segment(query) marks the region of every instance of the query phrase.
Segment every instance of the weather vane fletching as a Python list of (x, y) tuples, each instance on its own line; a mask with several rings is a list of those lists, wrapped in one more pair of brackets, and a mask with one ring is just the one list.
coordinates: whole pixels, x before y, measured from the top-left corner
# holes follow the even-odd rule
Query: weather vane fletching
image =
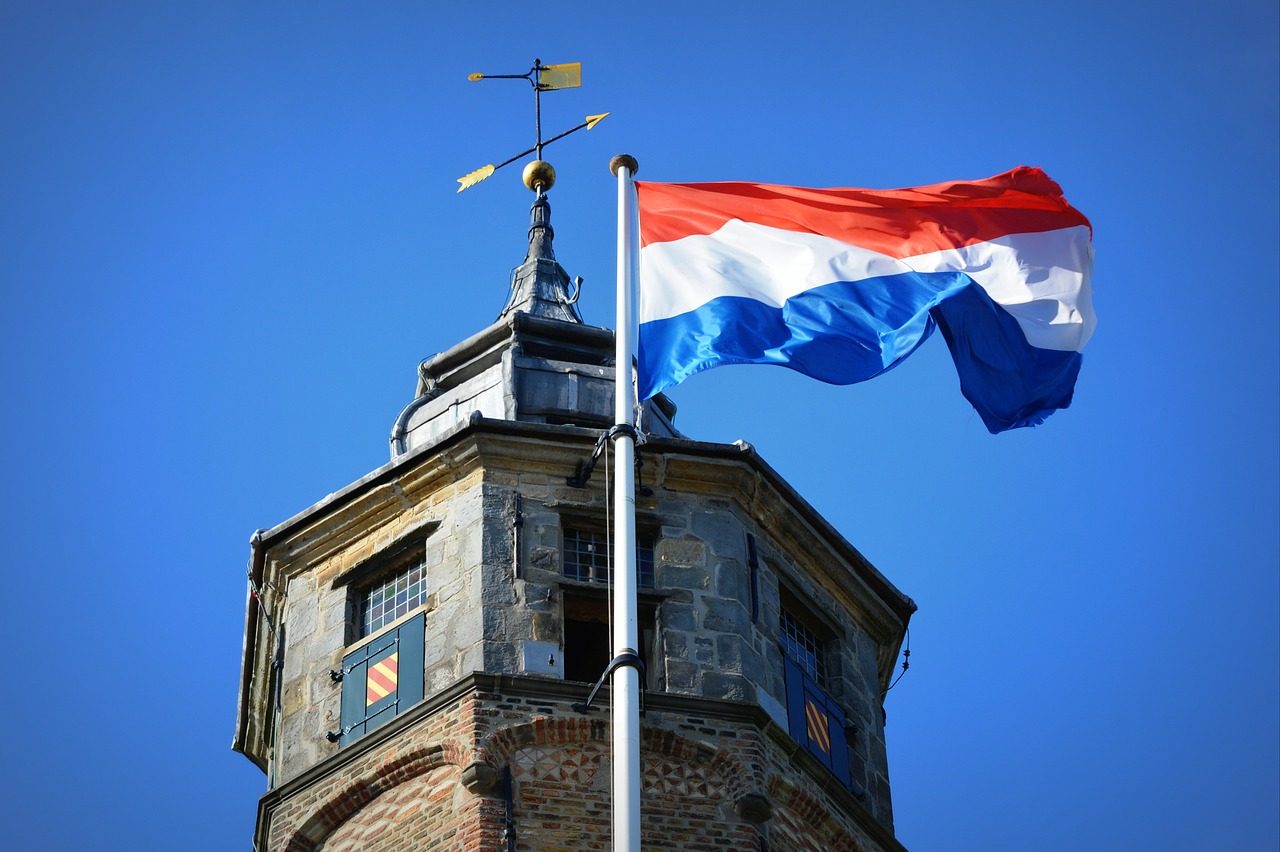
[(457, 192), (461, 192), (466, 189), (486, 179), (495, 172), (496, 167), (491, 164), (482, 167), (458, 179), (460, 186)]

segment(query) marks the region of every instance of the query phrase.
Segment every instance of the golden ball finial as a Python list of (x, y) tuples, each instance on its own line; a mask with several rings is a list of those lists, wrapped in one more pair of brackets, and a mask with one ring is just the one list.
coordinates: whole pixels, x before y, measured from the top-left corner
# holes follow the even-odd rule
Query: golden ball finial
[(526, 187), (536, 192), (540, 189), (545, 192), (554, 185), (556, 177), (555, 171), (551, 164), (543, 160), (535, 160), (526, 165), (523, 171), (523, 181)]

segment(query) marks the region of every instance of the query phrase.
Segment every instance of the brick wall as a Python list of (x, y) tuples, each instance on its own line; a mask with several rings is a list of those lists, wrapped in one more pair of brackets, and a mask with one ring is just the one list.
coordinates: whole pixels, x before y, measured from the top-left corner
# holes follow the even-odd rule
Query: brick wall
[[(448, 699), (424, 704), (264, 798), (262, 812), (267, 850), (367, 850), (373, 852), (408, 850), (505, 850), (503, 770), (510, 770), (516, 849), (543, 852), (610, 849), (609, 730), (606, 710), (584, 715), (572, 710), (566, 686), (544, 681), (474, 676), (456, 685)], [(721, 702), (701, 702), (701, 709), (715, 711), (692, 715), (686, 707), (649, 710), (642, 728), (642, 826), (645, 848), (716, 852), (757, 852), (764, 836), (772, 850), (872, 850), (901, 848), (865, 813), (860, 816), (844, 790), (833, 791), (820, 766), (815, 771), (758, 709)], [(742, 800), (753, 796), (766, 798), (773, 812), (765, 822), (753, 822), (740, 812)], [(699, 707), (698, 698), (666, 701)]]

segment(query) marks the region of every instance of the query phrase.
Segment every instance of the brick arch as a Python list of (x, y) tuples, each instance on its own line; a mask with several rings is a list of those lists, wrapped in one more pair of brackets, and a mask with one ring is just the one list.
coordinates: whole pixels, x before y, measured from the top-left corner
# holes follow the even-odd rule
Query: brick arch
[(864, 852), (867, 848), (862, 839), (841, 825), (827, 806), (810, 792), (779, 775), (773, 775), (768, 782), (768, 796), (774, 807), (774, 818), (786, 828), (797, 831), (806, 828), (814, 833), (822, 848), (831, 852)]
[[(542, 717), (495, 731), (489, 735), (478, 756), (494, 767), (504, 766), (516, 751), (530, 747), (584, 742), (605, 743), (610, 741), (609, 724), (603, 719), (587, 716), (564, 718)], [(754, 770), (731, 752), (683, 737), (669, 730), (641, 725), (641, 749), (678, 761), (702, 765), (725, 779), (726, 792), (731, 802), (745, 794), (763, 790), (763, 780), (758, 770)]]
[(455, 741), (450, 740), (418, 746), (383, 762), (365, 775), (340, 787), (312, 810), (311, 814), (290, 836), (284, 847), (285, 852), (314, 852), (328, 837), (361, 809), (392, 789), (443, 766), (454, 766), (461, 770), (471, 762), (474, 752)]

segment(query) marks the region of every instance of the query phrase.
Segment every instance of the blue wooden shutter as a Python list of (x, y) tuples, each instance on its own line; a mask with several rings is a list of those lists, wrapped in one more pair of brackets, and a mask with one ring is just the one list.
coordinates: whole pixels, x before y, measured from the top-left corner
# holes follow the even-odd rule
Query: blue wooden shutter
[(844, 714), (828, 695), (790, 659), (784, 656), (784, 673), (786, 681), (788, 720), (791, 736), (821, 762), (848, 788), (849, 782), (848, 744), (845, 731), (846, 721)]
[(423, 696), (424, 616), (420, 615), (381, 635), (344, 657), (341, 708), (341, 732), (340, 745), (345, 746), (422, 700)]

